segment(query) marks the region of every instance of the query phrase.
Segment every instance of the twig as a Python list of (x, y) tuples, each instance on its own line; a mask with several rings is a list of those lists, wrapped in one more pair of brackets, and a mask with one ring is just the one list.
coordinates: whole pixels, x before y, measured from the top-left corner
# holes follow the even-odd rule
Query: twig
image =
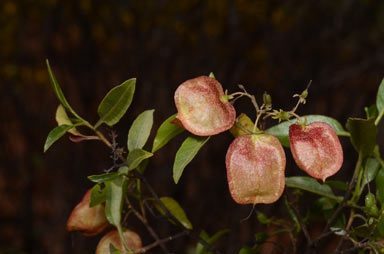
[(290, 207), (291, 207), (297, 218), (301, 228), (308, 243), (312, 243), (310, 242), (312, 241), (308, 231), (305, 224), (304, 223), (300, 213), (296, 207), (289, 202), (287, 202)]
[(213, 253), (221, 254), (221, 252), (220, 251), (213, 248), (205, 241), (199, 237), (194, 235), (192, 231), (187, 229), (181, 224), (177, 218), (175, 218), (165, 206), (163, 202), (162, 202), (157, 194), (149, 183), (145, 177), (135, 170), (133, 173), (136, 177), (140, 179), (146, 186), (151, 194), (158, 203), (162, 209), (165, 213), (165, 215), (177, 224), (188, 236), (202, 244), (202, 245), (210, 251), (215, 252)]
[(127, 202), (131, 210), (135, 215), (145, 226), (149, 232), (158, 243), (165, 253), (169, 253), (164, 243), (165, 242), (160, 242), (160, 239), (156, 232), (154, 230), (148, 223), (147, 219), (144, 217), (133, 207), (128, 198), (126, 198), (126, 202)]
[[(165, 206), (163, 202), (162, 202), (157, 194), (144, 176), (134, 169), (133, 172), (134, 176), (141, 180), (146, 186), (153, 197), (157, 202), (165, 213), (165, 215), (177, 224), (183, 231), (183, 232), (191, 238), (197, 241), (204, 246), (208, 250), (217, 254), (221, 254), (222, 253), (218, 250), (217, 250), (212, 247), (205, 241), (200, 237), (199, 236), (195, 236), (192, 231), (185, 228), (170, 212)], [(99, 131), (91, 126), (91, 127), (99, 137), (101, 141), (107, 145), (108, 147), (113, 148), (113, 146), (105, 136)], [(122, 157), (122, 153), (118, 153), (117, 156), (118, 155), (121, 161), (125, 164), (127, 164), (126, 158)]]
[(144, 247), (134, 251), (135, 254), (138, 253), (144, 253), (151, 249), (160, 245), (160, 246), (169, 241), (171, 241), (175, 239), (179, 238), (186, 235), (187, 233), (183, 231), (175, 235), (171, 236), (161, 239), (157, 240), (151, 244), (148, 245)]

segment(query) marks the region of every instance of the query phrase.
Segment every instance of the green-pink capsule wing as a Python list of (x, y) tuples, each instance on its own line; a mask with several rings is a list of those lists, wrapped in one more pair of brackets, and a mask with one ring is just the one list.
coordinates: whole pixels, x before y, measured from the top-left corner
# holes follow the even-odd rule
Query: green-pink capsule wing
[(304, 127), (298, 124), (292, 124), (289, 129), (290, 148), (294, 159), (299, 168), (303, 170), (314, 178), (324, 181), (328, 177), (333, 175), (339, 171), (343, 162), (343, 152), (342, 147), (335, 131), (330, 125), (324, 122), (313, 122)]
[(285, 176), (286, 158), (285, 153), (279, 141), (275, 136), (267, 134), (257, 134), (253, 135), (243, 135), (236, 138), (231, 144), (227, 152), (226, 159), (227, 176), (230, 193), (235, 202), (242, 204), (272, 203), (279, 199), (283, 192), (285, 185)]
[(227, 101), (221, 85), (216, 79), (206, 76), (201, 76), (196, 78), (185, 81), (176, 90), (174, 98), (178, 113), (177, 117), (181, 122), (185, 129), (196, 135), (203, 136), (208, 136), (217, 134), (226, 131), (232, 127), (236, 118), (236, 112), (232, 104)]

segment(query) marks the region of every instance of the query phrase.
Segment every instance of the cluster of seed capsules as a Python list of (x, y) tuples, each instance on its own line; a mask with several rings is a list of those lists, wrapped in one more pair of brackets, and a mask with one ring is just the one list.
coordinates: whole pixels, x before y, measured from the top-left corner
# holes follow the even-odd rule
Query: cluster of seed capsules
[[(237, 136), (229, 146), (226, 156), (227, 179), (231, 195), (235, 202), (242, 204), (272, 203), (278, 200), (284, 191), (285, 180), (286, 157), (283, 147), (277, 138), (273, 135), (261, 132)], [(175, 93), (175, 102), (178, 112), (177, 116), (184, 128), (193, 134), (200, 136), (209, 136), (218, 134), (228, 130), (236, 123), (236, 110), (224, 92), (221, 84), (214, 78), (206, 76), (201, 76), (186, 81), (179, 86)], [(343, 154), (342, 147), (335, 131), (330, 125), (324, 122), (313, 122), (309, 124), (301, 123), (292, 123), (289, 128), (289, 135), (290, 149), (297, 166), (313, 177), (322, 181), (339, 171), (343, 162)]]
[[(272, 203), (278, 200), (284, 191), (285, 183), (285, 176), (286, 158), (284, 150), (279, 140), (273, 135), (261, 132), (240, 135), (235, 138), (229, 147), (226, 156), (227, 179), (231, 195), (235, 202), (242, 204)], [(234, 126), (236, 119), (236, 111), (224, 92), (222, 86), (216, 79), (206, 76), (202, 76), (186, 81), (179, 86), (175, 93), (175, 102), (178, 112), (177, 118), (183, 127), (194, 135), (203, 136), (215, 135), (226, 131)], [(307, 172), (310, 176), (323, 181), (328, 177), (334, 174), (341, 168), (343, 160), (343, 151), (339, 140), (333, 128), (325, 122), (313, 122), (307, 125), (302, 123), (293, 123), (289, 128), (290, 149), (298, 167)], [(103, 204), (90, 207), (90, 190), (88, 190), (79, 204), (73, 209), (66, 226), (67, 231), (79, 231), (88, 236), (98, 235), (107, 229), (110, 225), (105, 214), (105, 209)], [(119, 232), (113, 228), (102, 237), (96, 249), (96, 254), (109, 253), (111, 244), (120, 250), (124, 248)], [(123, 233), (127, 246), (134, 251), (143, 247), (140, 236), (134, 232), (126, 229)]]

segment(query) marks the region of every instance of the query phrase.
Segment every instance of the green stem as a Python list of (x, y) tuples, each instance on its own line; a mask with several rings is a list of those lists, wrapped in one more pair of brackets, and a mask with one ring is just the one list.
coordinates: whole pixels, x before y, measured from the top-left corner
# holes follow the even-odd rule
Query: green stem
[(357, 204), (356, 203), (360, 197), (359, 192), (360, 194), (362, 172), (361, 167), (362, 169), (363, 157), (364, 157), (362, 153), (363, 152), (359, 152), (358, 159), (354, 172), (353, 178), (351, 183), (350, 184), (355, 181), (356, 178), (358, 178), (356, 187), (354, 190), (353, 195), (351, 199), (351, 201), (353, 204)]
[(257, 126), (260, 118), (263, 113), (262, 111), (258, 113), (255, 121), (253, 129), (253, 133), (255, 133), (257, 130), (258, 132), (258, 130)]
[(104, 143), (109, 147), (110, 147), (111, 149), (112, 145), (108, 140), (100, 131), (95, 128), (97, 127), (92, 126), (89, 122), (85, 121), (84, 124), (86, 126), (91, 129), (91, 130), (95, 132), (95, 133), (103, 143)]
[(359, 200), (362, 187), (365, 187), (361, 185), (363, 184), (362, 183), (364, 172), (366, 170), (359, 170), (358, 178), (357, 181), (355, 190), (352, 197), (352, 200), (355, 204)]

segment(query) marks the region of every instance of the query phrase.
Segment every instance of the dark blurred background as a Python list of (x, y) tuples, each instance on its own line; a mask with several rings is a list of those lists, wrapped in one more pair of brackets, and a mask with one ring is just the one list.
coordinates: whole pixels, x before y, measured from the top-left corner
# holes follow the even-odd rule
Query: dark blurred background
[[(43, 145), (48, 132), (56, 126), (54, 115), (58, 103), (49, 82), (44, 59), (49, 59), (54, 72), (66, 96), (75, 110), (93, 124), (97, 121), (97, 105), (109, 89), (132, 77), (137, 77), (136, 95), (128, 113), (116, 127), (119, 142), (123, 147), (130, 123), (143, 110), (156, 108), (152, 138), (160, 123), (176, 111), (173, 100), (173, 94), (177, 86), (187, 79), (213, 72), (225, 89), (236, 92), (238, 84), (242, 84), (260, 100), (264, 91), (268, 91), (272, 96), (275, 107), (289, 109), (295, 104), (292, 94), (301, 92), (312, 79), (307, 105), (299, 108), (298, 114), (324, 114), (336, 118), (344, 125), (348, 116), (364, 117), (364, 107), (374, 103), (377, 89), (384, 74), (384, 2), (371, 0), (310, 0), (306, 1), (248, 0), (192, 0), (188, 1), (152, 0), (98, 1), (84, 0), (25, 0), (13, 1), (3, 0), (0, 4), (0, 141), (0, 253), (56, 254), (69, 253), (93, 253), (100, 236), (87, 238), (77, 233), (66, 233), (65, 227), (66, 220), (73, 208), (92, 184), (86, 177), (91, 174), (101, 173), (111, 165), (110, 152), (101, 142), (92, 141), (73, 144), (66, 136), (43, 155)], [(185, 132), (155, 155), (145, 174), (161, 196), (172, 196), (180, 202), (185, 209), (197, 232), (204, 229), (210, 234), (229, 227), (233, 231), (218, 242), (218, 247), (226, 253), (236, 253), (242, 245), (254, 243), (254, 233), (266, 230), (258, 223), (255, 215), (245, 222), (239, 222), (251, 212), (251, 206), (239, 206), (232, 201), (227, 187), (224, 157), (232, 138), (228, 133), (213, 137), (193, 162), (186, 169), (178, 185), (172, 182), (172, 165), (175, 152), (185, 137)], [(356, 156), (346, 139), (342, 139), (345, 153), (345, 163), (342, 169), (333, 179), (347, 179), (356, 160)], [(169, 249), (175, 253), (186, 253), (186, 249), (196, 243), (186, 238), (169, 243)], [(255, 209), (286, 218), (281, 201), (273, 205), (258, 205)], [(145, 244), (152, 243), (149, 235), (139, 223), (132, 221), (130, 227), (142, 235)], [(286, 150), (288, 162), (287, 175), (302, 174), (292, 163), (290, 152)], [(156, 227), (162, 237), (175, 232), (174, 227), (163, 225)], [(241, 100), (237, 110), (253, 114), (250, 102)], [(265, 253), (279, 253), (272, 245)], [(159, 248), (149, 253), (161, 253)], [(111, 130), (104, 127), (103, 132), (107, 133)], [(315, 224), (311, 230), (316, 231)]]

